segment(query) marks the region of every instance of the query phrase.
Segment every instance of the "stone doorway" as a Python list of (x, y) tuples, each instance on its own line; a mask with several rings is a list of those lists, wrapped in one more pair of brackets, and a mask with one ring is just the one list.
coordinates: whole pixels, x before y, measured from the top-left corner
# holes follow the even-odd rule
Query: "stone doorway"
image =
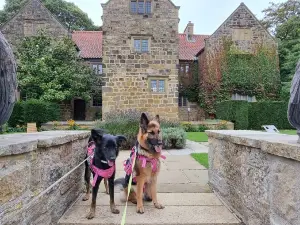
[(84, 121), (86, 117), (85, 113), (86, 109), (86, 102), (84, 100), (80, 99), (75, 99), (74, 102), (74, 112), (73, 112), (75, 122), (76, 121)]

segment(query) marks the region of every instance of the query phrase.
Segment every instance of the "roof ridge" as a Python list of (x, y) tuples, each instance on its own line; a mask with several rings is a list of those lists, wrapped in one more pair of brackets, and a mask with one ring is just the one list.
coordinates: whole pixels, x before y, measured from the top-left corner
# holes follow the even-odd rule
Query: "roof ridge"
[(73, 33), (77, 32), (78, 33), (96, 33), (101, 32), (102, 34), (102, 31), (84, 31), (78, 30), (74, 30)]

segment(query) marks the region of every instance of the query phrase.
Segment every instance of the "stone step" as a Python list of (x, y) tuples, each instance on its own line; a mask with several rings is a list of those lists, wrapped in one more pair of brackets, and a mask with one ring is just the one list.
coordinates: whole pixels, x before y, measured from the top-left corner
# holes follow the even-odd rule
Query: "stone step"
[[(167, 207), (161, 210), (155, 209), (152, 203), (145, 203), (145, 213), (142, 215), (136, 213), (136, 206), (130, 203), (128, 206), (126, 220), (126, 225), (173, 225), (177, 224), (188, 225), (240, 225), (240, 222), (236, 218), (219, 200), (213, 193), (158, 193), (158, 197), (159, 201)], [(84, 216), (89, 212), (90, 202), (83, 202), (80, 197), (75, 204), (65, 213), (58, 223), (60, 225), (106, 225), (104, 224), (116, 225), (120, 224), (124, 207), (124, 203), (120, 201), (121, 197), (117, 192), (116, 195), (116, 204), (121, 213), (117, 215), (111, 214), (109, 207), (109, 196), (100, 192), (97, 200), (96, 217), (92, 220), (87, 220)]]

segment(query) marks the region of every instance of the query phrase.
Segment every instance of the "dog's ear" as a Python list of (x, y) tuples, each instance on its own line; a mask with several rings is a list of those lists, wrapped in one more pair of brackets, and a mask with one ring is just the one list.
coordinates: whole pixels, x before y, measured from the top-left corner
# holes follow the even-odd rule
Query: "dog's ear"
[(94, 141), (97, 142), (98, 139), (98, 141), (102, 140), (102, 139), (104, 132), (104, 131), (100, 129), (92, 129), (91, 132), (91, 136)]
[(140, 126), (143, 132), (147, 132), (148, 124), (149, 124), (149, 120), (146, 114), (144, 113), (142, 113), (140, 121)]
[(158, 123), (160, 123), (160, 119), (159, 115), (157, 115), (156, 114), (155, 119)]
[(120, 147), (123, 141), (127, 141), (126, 137), (121, 135), (117, 135), (119, 136), (116, 136), (116, 140), (118, 147)]

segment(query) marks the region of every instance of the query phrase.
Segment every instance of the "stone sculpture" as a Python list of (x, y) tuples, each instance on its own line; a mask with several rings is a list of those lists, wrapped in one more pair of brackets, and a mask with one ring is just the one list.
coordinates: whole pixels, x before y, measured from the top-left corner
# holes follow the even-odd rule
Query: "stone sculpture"
[(288, 112), (288, 118), (291, 125), (297, 129), (298, 137), (299, 135), (298, 143), (300, 143), (300, 59), (296, 68), (296, 72), (293, 79), (290, 93), (291, 95), (289, 103)]
[(11, 48), (8, 43), (0, 31), (0, 128), (5, 123), (6, 123), (11, 115), (14, 105), (16, 101), (17, 86), (16, 73), (16, 64), (14, 56)]

